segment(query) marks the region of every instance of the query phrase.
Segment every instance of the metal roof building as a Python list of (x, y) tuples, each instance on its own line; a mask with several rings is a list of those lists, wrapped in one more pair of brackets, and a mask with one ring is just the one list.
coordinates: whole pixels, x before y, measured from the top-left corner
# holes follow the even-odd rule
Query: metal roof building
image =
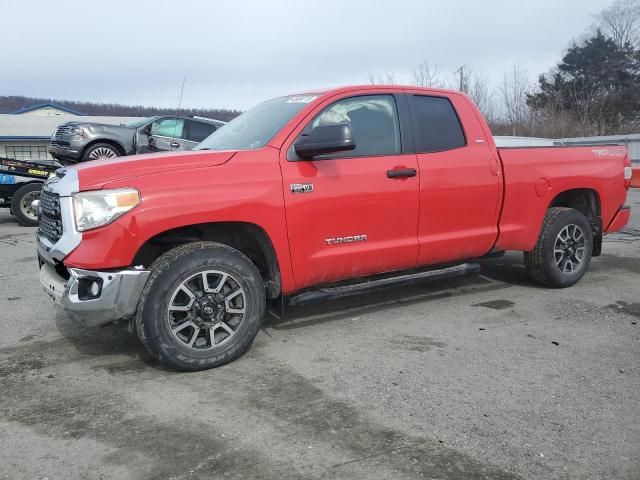
[(85, 114), (61, 105), (49, 103), (40, 103), (42, 104), (32, 105), (9, 113), (11, 114), (18, 115), (27, 114), (32, 115), (47, 116), (64, 115), (68, 114), (80, 116), (84, 116)]

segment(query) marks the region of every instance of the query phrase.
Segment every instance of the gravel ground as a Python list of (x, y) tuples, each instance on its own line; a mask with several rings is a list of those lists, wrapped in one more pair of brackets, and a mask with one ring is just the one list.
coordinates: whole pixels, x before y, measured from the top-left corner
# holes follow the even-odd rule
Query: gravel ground
[[(0, 479), (202, 479), (215, 478), (312, 479), (319, 478), (378, 479), (432, 478), (443, 479), (565, 479), (640, 479), (640, 222), (636, 216), (624, 232), (606, 238), (603, 255), (593, 260), (591, 270), (575, 288), (553, 291), (533, 285), (524, 272), (520, 253), (482, 262), (482, 273), (452, 280), (433, 282), (288, 310), (285, 321), (270, 319), (248, 354), (232, 364), (214, 370), (187, 374), (170, 372), (153, 364), (136, 340), (116, 328), (87, 329), (74, 326), (40, 290), (37, 274), (33, 229), (21, 227), (4, 211), (0, 217)], [(640, 212), (640, 191), (636, 190), (628, 201)]]

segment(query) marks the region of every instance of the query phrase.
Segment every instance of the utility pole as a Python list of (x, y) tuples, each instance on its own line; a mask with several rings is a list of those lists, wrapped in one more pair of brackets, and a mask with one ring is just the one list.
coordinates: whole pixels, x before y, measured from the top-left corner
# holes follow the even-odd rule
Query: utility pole
[(466, 81), (465, 74), (465, 67), (463, 64), (459, 69), (454, 72), (454, 73), (459, 74), (459, 90), (466, 93), (467, 91)]

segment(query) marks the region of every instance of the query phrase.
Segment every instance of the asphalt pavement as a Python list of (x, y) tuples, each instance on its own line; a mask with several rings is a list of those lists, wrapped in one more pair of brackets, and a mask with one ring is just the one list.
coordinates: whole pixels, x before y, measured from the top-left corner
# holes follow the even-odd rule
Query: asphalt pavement
[(576, 287), (559, 290), (543, 289), (528, 280), (519, 252), (481, 262), (481, 273), (290, 309), (283, 320), (270, 316), (249, 353), (230, 365), (199, 373), (176, 373), (155, 365), (134, 337), (115, 327), (91, 329), (75, 326), (46, 296), (39, 285), (33, 228), (20, 227), (5, 210), (0, 217), (0, 479), (308, 479), (331, 478), (358, 479), (639, 479), (640, 471), (640, 189), (629, 196), (635, 215), (623, 232), (605, 238), (603, 255), (593, 260), (590, 271)]

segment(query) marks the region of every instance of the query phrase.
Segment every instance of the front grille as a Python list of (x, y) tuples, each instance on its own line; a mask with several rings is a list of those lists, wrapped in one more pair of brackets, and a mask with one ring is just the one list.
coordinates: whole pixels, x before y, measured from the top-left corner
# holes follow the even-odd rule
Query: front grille
[(70, 133), (70, 131), (72, 127), (70, 126), (60, 126), (56, 129), (55, 134), (54, 133), (55, 138), (62, 138), (63, 135)]
[(54, 193), (42, 190), (40, 196), (39, 211), (39, 219), (38, 234), (48, 239), (50, 242), (55, 243), (60, 239), (63, 233), (63, 228), (60, 207), (59, 195)]

